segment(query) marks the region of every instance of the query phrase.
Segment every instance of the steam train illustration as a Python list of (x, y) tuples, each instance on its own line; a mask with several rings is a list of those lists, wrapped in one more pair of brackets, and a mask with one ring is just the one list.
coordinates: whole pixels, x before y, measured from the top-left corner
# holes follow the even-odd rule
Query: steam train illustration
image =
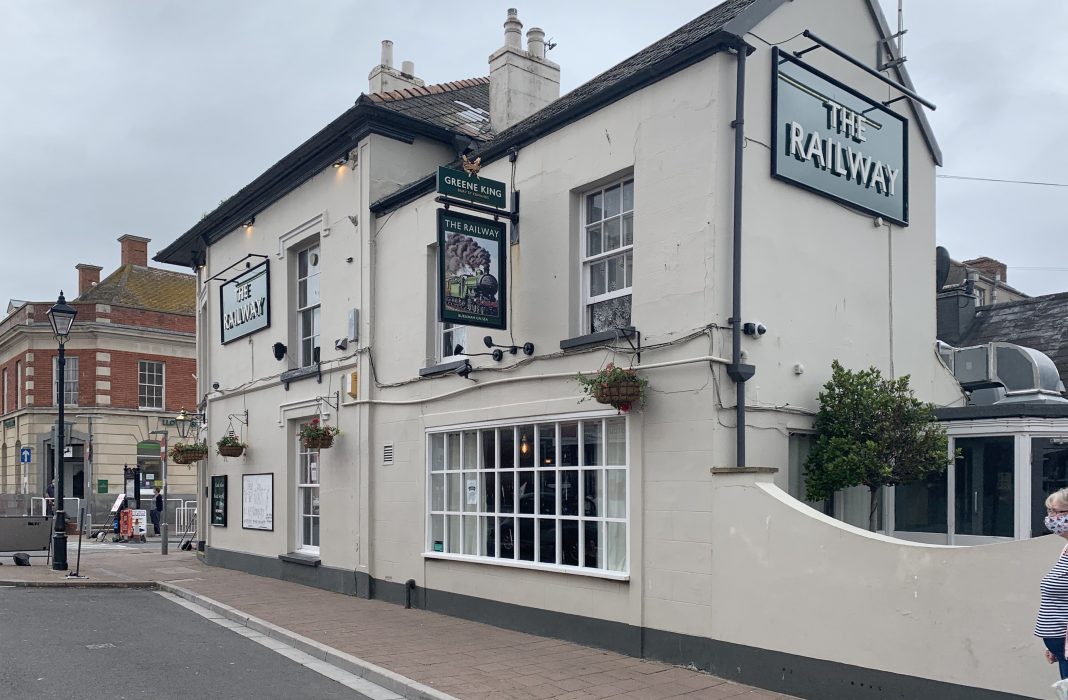
[(499, 283), (495, 276), (488, 273), (469, 275), (459, 275), (447, 278), (446, 283), (446, 306), (454, 310), (493, 315), (497, 313), (498, 307), (497, 294), (499, 290)]

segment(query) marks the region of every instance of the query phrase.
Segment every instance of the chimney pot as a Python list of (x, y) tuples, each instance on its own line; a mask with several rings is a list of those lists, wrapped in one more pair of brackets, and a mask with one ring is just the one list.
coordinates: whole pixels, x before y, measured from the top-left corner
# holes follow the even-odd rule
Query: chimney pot
[(388, 67), (393, 67), (393, 42), (390, 40), (383, 40), (381, 46), (381, 65)]
[(410, 76), (414, 76), (415, 72), (414, 61), (407, 60), (402, 62), (402, 66), (401, 71), (403, 75)]
[(148, 266), (148, 245), (150, 239), (127, 234), (117, 238), (121, 246), (121, 264), (125, 265), (129, 264), (141, 266)]
[(545, 34), (543, 30), (537, 27), (532, 27), (527, 33), (527, 50), (533, 57), (541, 59), (545, 58), (545, 42), (544, 40)]
[(509, 8), (507, 20), (504, 24), (505, 32), (505, 47), (512, 48), (518, 50), (522, 50), (522, 24), (518, 18), (517, 8)]

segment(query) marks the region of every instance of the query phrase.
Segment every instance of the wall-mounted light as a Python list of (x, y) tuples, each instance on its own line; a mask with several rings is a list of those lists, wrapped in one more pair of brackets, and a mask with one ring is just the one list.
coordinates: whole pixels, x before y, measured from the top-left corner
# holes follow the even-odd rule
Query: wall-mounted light
[(251, 229), (255, 222), (255, 218), (254, 216), (246, 220), (242, 225), (246, 230)]
[(491, 354), (494, 360), (500, 362), (503, 358), (503, 354), (505, 350), (515, 356), (521, 348), (525, 355), (529, 356), (533, 354), (535, 348), (533, 342), (525, 342), (522, 346), (510, 345), (501, 345), (495, 344), (492, 337), (488, 335), (483, 338), (484, 345), (489, 348), (494, 348)]
[(347, 160), (346, 158), (338, 158), (331, 166), (336, 169), (341, 167), (346, 164)]
[(279, 341), (272, 345), (272, 349), (275, 359), (281, 361), (285, 357), (287, 350), (287, 346)]

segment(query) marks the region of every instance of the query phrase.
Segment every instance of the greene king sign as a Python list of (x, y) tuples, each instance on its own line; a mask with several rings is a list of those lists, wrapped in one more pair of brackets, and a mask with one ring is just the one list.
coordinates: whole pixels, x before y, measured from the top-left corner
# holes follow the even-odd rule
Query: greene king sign
[(775, 48), (773, 52), (772, 142), (772, 176), (789, 182), (902, 225), (908, 225), (908, 122), (903, 117)]

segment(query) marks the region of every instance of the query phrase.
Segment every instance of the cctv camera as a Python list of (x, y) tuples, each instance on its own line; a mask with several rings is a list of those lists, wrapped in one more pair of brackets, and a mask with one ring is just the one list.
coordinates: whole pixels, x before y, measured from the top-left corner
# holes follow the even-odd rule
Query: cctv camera
[(335, 350), (342, 351), (346, 350), (348, 342), (346, 338), (336, 339), (334, 344)]
[(763, 324), (759, 322), (748, 322), (743, 324), (742, 329), (744, 334), (758, 338), (767, 333), (767, 327)]

